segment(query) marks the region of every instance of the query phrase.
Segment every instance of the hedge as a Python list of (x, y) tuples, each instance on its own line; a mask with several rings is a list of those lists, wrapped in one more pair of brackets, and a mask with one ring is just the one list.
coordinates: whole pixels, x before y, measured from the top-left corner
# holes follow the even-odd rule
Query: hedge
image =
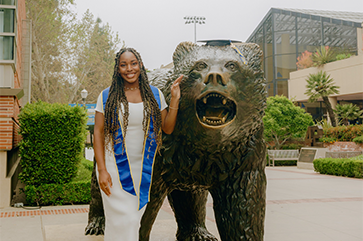
[(343, 126), (324, 128), (323, 131), (323, 138), (321, 138), (321, 141), (325, 142), (344, 141), (353, 141), (354, 138), (361, 136), (363, 136), (363, 125), (351, 125), (347, 126)]
[(86, 181), (74, 182), (63, 184), (43, 184), (39, 186), (29, 185), (25, 186), (24, 192), (25, 190), (26, 201), (29, 206), (39, 206), (52, 205), (75, 204), (86, 204), (90, 203), (91, 199), (91, 181)]
[(321, 174), (328, 174), (332, 175), (341, 176), (361, 178), (363, 177), (363, 158), (319, 158), (321, 159), (316, 159), (313, 161), (314, 169), (315, 171), (320, 173)]
[(43, 102), (39, 102), (31, 104), (26, 104), (19, 115), (20, 133), (23, 139), (20, 144), (20, 149), (22, 173), (19, 176), (22, 182), (27, 185), (39, 186), (46, 184), (62, 184), (70, 182), (76, 176), (79, 163), (83, 156), (84, 144), (85, 146), (87, 116), (86, 111), (80, 106), (73, 107), (63, 104), (51, 104)]

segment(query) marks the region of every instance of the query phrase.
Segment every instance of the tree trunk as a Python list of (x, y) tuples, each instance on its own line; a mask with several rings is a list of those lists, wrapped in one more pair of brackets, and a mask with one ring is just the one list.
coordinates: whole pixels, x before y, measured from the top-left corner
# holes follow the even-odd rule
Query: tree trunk
[(327, 96), (326, 96), (322, 98), (324, 99), (323, 100), (326, 106), (328, 113), (330, 119), (333, 127), (336, 127), (336, 121), (334, 113), (331, 105), (329, 100)]

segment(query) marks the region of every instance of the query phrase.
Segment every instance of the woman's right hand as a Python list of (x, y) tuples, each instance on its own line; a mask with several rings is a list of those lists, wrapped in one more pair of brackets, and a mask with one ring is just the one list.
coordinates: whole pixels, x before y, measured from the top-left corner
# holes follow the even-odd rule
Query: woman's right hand
[(111, 176), (107, 171), (106, 169), (101, 169), (103, 170), (98, 170), (99, 174), (99, 185), (101, 190), (108, 196), (112, 195), (111, 194), (112, 182)]

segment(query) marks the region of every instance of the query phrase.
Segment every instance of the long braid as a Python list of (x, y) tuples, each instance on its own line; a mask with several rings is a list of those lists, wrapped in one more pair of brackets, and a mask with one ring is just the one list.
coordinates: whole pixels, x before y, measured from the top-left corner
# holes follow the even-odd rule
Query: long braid
[[(144, 134), (146, 137), (148, 130), (148, 124), (150, 116), (152, 117), (154, 129), (155, 138), (157, 145), (161, 144), (161, 113), (157, 102), (151, 90), (145, 68), (140, 55), (135, 49), (129, 48), (123, 48), (116, 54), (114, 72), (105, 109), (105, 120), (104, 131), (106, 143), (106, 146), (114, 146), (108, 144), (113, 143), (116, 137), (114, 133), (118, 130), (119, 126), (118, 115), (120, 110), (123, 120), (122, 126), (123, 128), (123, 138), (125, 140), (129, 114), (129, 105), (124, 90), (124, 81), (119, 72), (119, 64), (120, 56), (125, 52), (130, 52), (134, 54), (138, 61), (140, 69), (139, 86), (142, 99), (144, 104), (143, 107), (143, 122), (142, 122)], [(120, 108), (121, 104), (122, 104), (124, 108)], [(125, 148), (125, 144), (123, 141), (123, 145)]]

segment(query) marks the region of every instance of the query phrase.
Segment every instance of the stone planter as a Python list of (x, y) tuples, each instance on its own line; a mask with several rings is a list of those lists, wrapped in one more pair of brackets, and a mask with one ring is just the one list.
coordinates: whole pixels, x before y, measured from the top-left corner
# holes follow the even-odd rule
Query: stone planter
[(324, 143), (324, 147), (327, 148), (327, 151), (332, 152), (358, 152), (358, 151), (362, 152), (363, 150), (363, 144), (357, 144), (353, 142), (335, 142), (333, 143)]

